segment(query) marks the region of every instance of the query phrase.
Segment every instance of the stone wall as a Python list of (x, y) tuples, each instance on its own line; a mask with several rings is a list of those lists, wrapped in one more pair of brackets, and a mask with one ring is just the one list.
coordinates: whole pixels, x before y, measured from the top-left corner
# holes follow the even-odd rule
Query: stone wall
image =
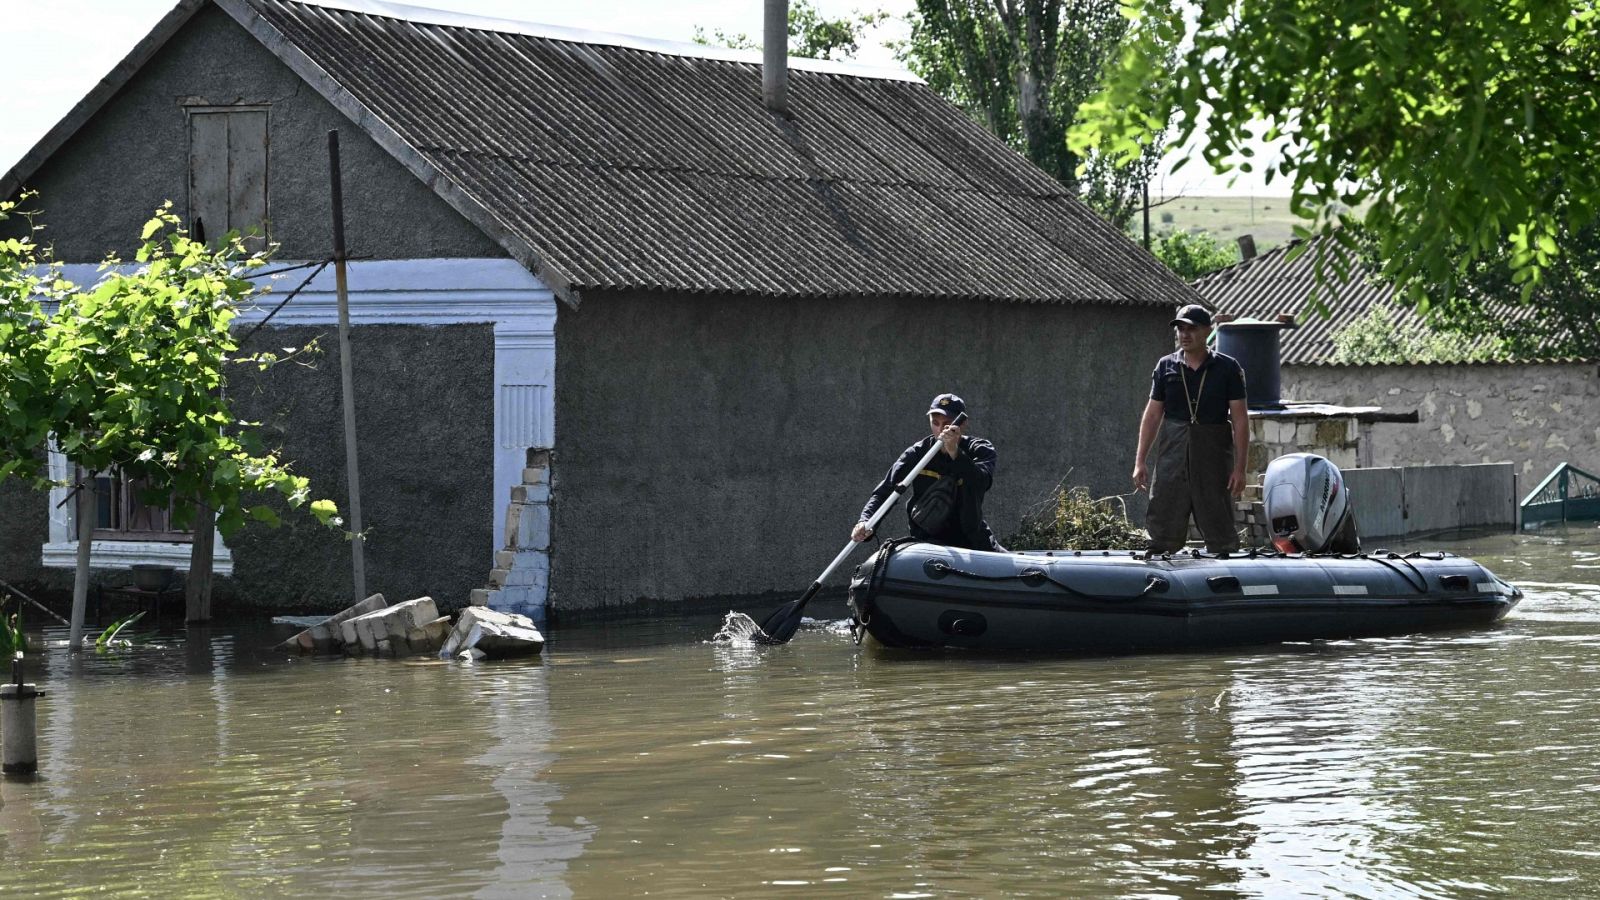
[(1563, 461), (1594, 471), (1600, 464), (1600, 368), (1592, 363), (1523, 365), (1285, 366), (1282, 377), (1285, 398), (1353, 406), (1374, 405), (1396, 412), (1417, 409), (1419, 424), (1380, 423), (1372, 426), (1371, 466), (1404, 466), (1512, 462), (1523, 494)]
[[(1152, 366), (1171, 346), (1170, 309), (955, 301), (823, 299), (786, 301), (652, 295), (587, 295), (578, 309), (559, 309), (550, 614), (644, 602), (779, 592), (798, 595), (842, 547), (867, 495), (906, 446), (927, 433), (926, 404), (942, 390), (963, 395), (972, 417), (970, 433), (995, 441), (1000, 461), (986, 516), (1001, 539), (1016, 528), (1022, 513), (1064, 477), (1100, 496), (1126, 493)], [(905, 516), (895, 509), (889, 531), (904, 534)], [(1130, 512), (1142, 522), (1143, 496), (1131, 499)]]

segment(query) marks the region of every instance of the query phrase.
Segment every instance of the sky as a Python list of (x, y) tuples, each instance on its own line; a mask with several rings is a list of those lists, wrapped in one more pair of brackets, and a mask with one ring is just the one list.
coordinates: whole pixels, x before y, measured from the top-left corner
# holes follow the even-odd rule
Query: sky
[[(0, 0), (7, 59), (4, 91), (0, 93), (0, 173), (9, 169), (58, 121), (176, 4), (176, 0)], [(410, 4), (467, 13), (685, 42), (692, 40), (696, 27), (761, 37), (762, 0), (585, 0), (410, 0)], [(856, 60), (869, 65), (900, 67), (884, 43), (905, 37), (904, 15), (914, 7), (913, 0), (814, 0), (824, 16), (844, 16), (858, 9), (881, 9), (901, 18), (876, 29)], [(1152, 185), (1152, 195), (1277, 194), (1249, 176), (1219, 176), (1198, 161)]]

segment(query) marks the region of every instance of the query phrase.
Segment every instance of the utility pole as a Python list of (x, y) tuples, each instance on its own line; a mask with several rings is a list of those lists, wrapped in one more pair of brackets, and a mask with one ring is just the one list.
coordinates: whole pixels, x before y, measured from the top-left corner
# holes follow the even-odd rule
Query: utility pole
[(338, 315), (338, 328), (343, 414), (349, 495), (349, 518), (352, 537), (352, 560), (355, 603), (366, 598), (359, 474), (353, 381), (353, 369), (349, 334), (350, 328), (346, 271), (346, 261), (338, 130), (329, 130), (328, 135), (333, 225), (333, 246)]

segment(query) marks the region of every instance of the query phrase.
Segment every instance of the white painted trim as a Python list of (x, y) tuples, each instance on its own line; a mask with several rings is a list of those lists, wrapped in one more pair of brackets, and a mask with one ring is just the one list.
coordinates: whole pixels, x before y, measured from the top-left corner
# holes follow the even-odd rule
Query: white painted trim
[[(91, 545), (91, 569), (128, 569), (135, 565), (163, 565), (187, 572), (191, 559), (191, 545), (186, 543), (145, 541), (118, 541), (96, 540)], [(53, 541), (42, 545), (42, 565), (48, 568), (73, 569), (76, 565), (77, 541)], [(219, 537), (215, 546), (213, 565), (213, 573), (217, 575), (231, 575), (233, 570), (232, 554), (223, 546)]]
[[(440, 10), (380, 0), (302, 0), (311, 5), (419, 23), (532, 36), (564, 41), (621, 47), (669, 55), (737, 62), (759, 65), (763, 62), (761, 52), (559, 26)], [(790, 56), (788, 62), (790, 68), (817, 72), (920, 83), (922, 79), (903, 69)]]

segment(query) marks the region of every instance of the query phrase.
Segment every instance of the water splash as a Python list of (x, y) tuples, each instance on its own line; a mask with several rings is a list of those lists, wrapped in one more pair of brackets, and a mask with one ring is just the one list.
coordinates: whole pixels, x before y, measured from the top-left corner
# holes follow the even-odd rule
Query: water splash
[(710, 641), (716, 643), (744, 644), (753, 645), (757, 642), (757, 637), (763, 634), (758, 624), (746, 614), (730, 611), (726, 615), (721, 627)]

